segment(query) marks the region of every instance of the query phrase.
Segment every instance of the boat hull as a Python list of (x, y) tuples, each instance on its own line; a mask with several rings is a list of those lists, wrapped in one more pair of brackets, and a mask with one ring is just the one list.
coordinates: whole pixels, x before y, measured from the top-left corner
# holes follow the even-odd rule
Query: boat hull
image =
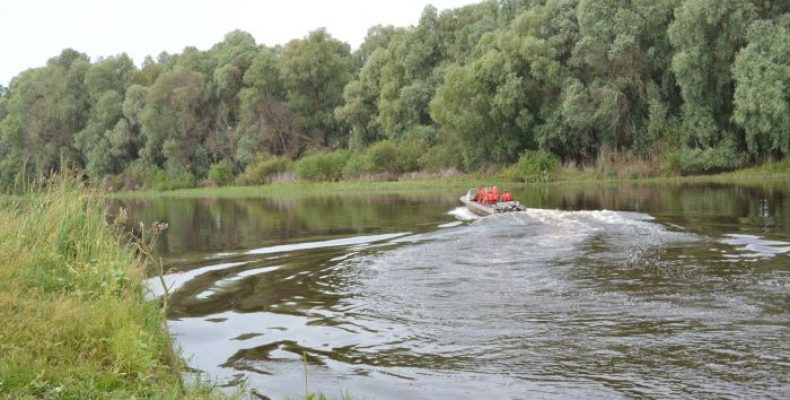
[(468, 209), (474, 213), (481, 216), (486, 216), (494, 214), (496, 211), (492, 208), (469, 199), (465, 196), (462, 196), (460, 199), (461, 202), (465, 204)]
[(490, 205), (480, 203), (470, 199), (468, 195), (460, 196), (460, 201), (471, 211), (476, 214), (482, 216), (486, 216), (501, 213), (523, 211), (527, 209), (518, 202), (512, 202), (498, 203)]

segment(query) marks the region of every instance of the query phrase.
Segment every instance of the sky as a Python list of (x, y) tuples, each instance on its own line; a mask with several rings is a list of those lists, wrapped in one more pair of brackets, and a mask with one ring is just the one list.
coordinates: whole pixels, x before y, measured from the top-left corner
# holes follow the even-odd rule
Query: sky
[(204, 50), (221, 40), (226, 33), (238, 28), (251, 33), (259, 44), (273, 45), (286, 43), (292, 39), (301, 38), (318, 27), (325, 27), (331, 35), (350, 44), (353, 49), (359, 46), (370, 27), (378, 24), (402, 26), (415, 25), (424, 7), (430, 3), (440, 10), (479, 2), (480, 0), (290, 0), (215, 0), (1, 0), (0, 9), (0, 85), (7, 86), (12, 78), (27, 68), (44, 66), (47, 59), (56, 56), (65, 48), (71, 48), (87, 54), (94, 60), (101, 56), (109, 56), (125, 52), (139, 65), (147, 54), (156, 57), (160, 52), (179, 53), (188, 45)]

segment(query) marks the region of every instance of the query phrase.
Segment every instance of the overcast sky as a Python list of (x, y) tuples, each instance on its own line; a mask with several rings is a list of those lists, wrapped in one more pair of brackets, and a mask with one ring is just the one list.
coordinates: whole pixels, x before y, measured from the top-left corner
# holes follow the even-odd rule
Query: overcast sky
[(423, 8), (429, 3), (441, 10), (478, 2), (479, 0), (281, 0), (274, 1), (256, 0), (132, 0), (124, 1), (100, 0), (1, 0), (0, 8), (0, 84), (7, 86), (11, 78), (27, 68), (43, 66), (48, 59), (59, 54), (62, 49), (70, 47), (87, 54), (94, 60), (98, 57), (126, 52), (139, 65), (146, 55), (156, 56), (162, 51), (181, 52), (186, 45), (206, 49), (220, 41), (224, 34), (238, 28), (251, 33), (259, 43), (268, 45), (283, 44), (292, 39), (302, 37), (315, 28), (324, 27), (335, 37), (348, 43), (355, 48), (361, 43), (369, 27), (378, 24), (405, 26), (416, 24)]

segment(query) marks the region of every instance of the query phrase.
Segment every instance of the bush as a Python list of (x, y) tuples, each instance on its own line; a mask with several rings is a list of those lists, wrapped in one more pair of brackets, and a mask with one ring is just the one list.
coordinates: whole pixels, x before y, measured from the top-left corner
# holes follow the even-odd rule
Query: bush
[(354, 154), (348, 161), (343, 170), (343, 178), (357, 178), (365, 174), (374, 174), (379, 176), (394, 177), (405, 172), (412, 172), (420, 169), (420, 158), (425, 152), (426, 146), (422, 141), (416, 140), (403, 141), (397, 144), (390, 140), (383, 140), (372, 145), (360, 153)]
[(736, 169), (739, 164), (737, 152), (734, 145), (728, 143), (724, 143), (716, 147), (704, 149), (693, 148), (684, 148), (677, 157), (677, 162), (682, 174), (714, 173)]
[(425, 154), (428, 149), (427, 145), (424, 141), (418, 140), (408, 140), (399, 144), (398, 148), (400, 152), (400, 161), (402, 172), (411, 172), (421, 170), (421, 157)]
[(226, 160), (221, 161), (211, 165), (208, 174), (208, 180), (212, 182), (218, 186), (224, 186), (232, 182), (233, 178), (232, 168), (230, 162)]
[(368, 172), (375, 173), (387, 173), (398, 174), (404, 171), (401, 158), (401, 153), (395, 143), (389, 140), (384, 140), (376, 143), (371, 146), (366, 150), (365, 155)]
[(342, 175), (344, 179), (358, 178), (363, 174), (369, 172), (370, 169), (367, 162), (366, 153), (356, 153), (351, 156), (346, 163), (342, 171)]
[(196, 181), (194, 176), (191, 172), (183, 171), (174, 171), (169, 173), (162, 169), (155, 167), (151, 171), (149, 188), (159, 191), (165, 191), (195, 187)]
[(286, 158), (275, 156), (265, 153), (259, 153), (254, 158), (252, 162), (248, 164), (244, 171), (237, 179), (237, 183), (245, 185), (261, 185), (270, 182), (273, 176), (288, 171), (291, 165), (291, 161)]
[(430, 172), (436, 172), (448, 169), (454, 169), (463, 170), (463, 158), (460, 149), (451, 146), (439, 145), (427, 149), (420, 157), (419, 160), (420, 169)]
[(526, 150), (521, 154), (517, 163), (509, 168), (505, 173), (513, 180), (525, 182), (546, 182), (551, 180), (554, 172), (559, 164), (559, 161), (555, 155), (543, 150)]
[(142, 159), (138, 159), (129, 164), (117, 177), (110, 182), (113, 190), (138, 190), (150, 187), (151, 177), (151, 169), (150, 165), (146, 164)]
[(343, 169), (351, 153), (346, 150), (338, 150), (331, 152), (320, 152), (308, 154), (296, 162), (294, 167), (296, 176), (301, 179), (313, 181), (335, 181), (341, 179)]

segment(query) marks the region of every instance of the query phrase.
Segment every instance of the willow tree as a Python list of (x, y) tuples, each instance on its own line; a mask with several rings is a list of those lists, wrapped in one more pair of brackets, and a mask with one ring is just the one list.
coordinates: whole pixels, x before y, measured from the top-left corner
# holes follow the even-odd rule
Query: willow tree
[(735, 166), (736, 149), (744, 140), (733, 120), (733, 94), (735, 85), (732, 69), (735, 56), (746, 43), (747, 28), (756, 16), (756, 9), (753, 2), (748, 0), (685, 0), (675, 13), (675, 20), (670, 26), (668, 31), (671, 42), (676, 51), (672, 60), (672, 68), (683, 97), (682, 115), (683, 125), (682, 133), (685, 144), (693, 151), (691, 155), (700, 160), (710, 157), (701, 168), (708, 169), (731, 168)]
[(206, 80), (204, 74), (184, 68), (179, 69), (161, 75), (149, 90), (141, 117), (141, 131), (146, 140), (142, 154), (150, 164), (164, 165), (171, 174), (190, 172), (200, 175), (207, 170), (209, 161), (204, 144), (208, 129), (208, 117), (205, 112), (205, 106), (209, 96), (206, 86)]
[(514, 161), (522, 149), (536, 147), (533, 131), (544, 93), (542, 82), (552, 80), (559, 71), (559, 65), (552, 57), (554, 53), (546, 41), (535, 37), (535, 27), (526, 20), (520, 20), (508, 31), (486, 35), (478, 45), (481, 56), (465, 67), (457, 67), (450, 70), (431, 105), (431, 115), (441, 126), (442, 131), (446, 134), (459, 137), (464, 147), (464, 160), (467, 168), (476, 168), (483, 165)]
[(239, 93), (243, 87), (243, 78), (259, 50), (254, 38), (247, 32), (237, 30), (226, 34), (223, 40), (215, 45), (204, 54), (211, 68), (207, 72), (208, 81), (207, 86), (210, 95), (207, 105), (207, 111), (212, 117), (206, 142), (206, 148), (214, 162), (224, 159), (233, 159), (238, 135), (237, 127), (239, 123), (241, 112), (240, 108)]
[(85, 76), (85, 86), (89, 97), (90, 109), (87, 122), (84, 129), (75, 135), (75, 144), (82, 154), (86, 171), (91, 178), (97, 180), (110, 173), (117, 173), (123, 167), (113, 155), (111, 149), (110, 137), (114, 128), (122, 117), (122, 107), (128, 77), (135, 67), (131, 59), (125, 53), (121, 55), (100, 60), (90, 66)]
[(252, 161), (256, 153), (263, 151), (280, 155), (286, 154), (291, 155), (297, 153), (299, 145), (291, 133), (293, 124), (293, 118), (288, 106), (277, 53), (270, 49), (260, 49), (243, 77), (243, 86), (238, 95), (240, 102), (239, 138), (236, 149), (235, 157), (243, 166)]
[(311, 33), (303, 39), (291, 41), (284, 47), (279, 65), (284, 89), (287, 94), (289, 109), (295, 116), (294, 125), (290, 134), (300, 142), (299, 152), (309, 147), (327, 148), (340, 146), (347, 137), (347, 130), (341, 127), (334, 115), (334, 109), (343, 103), (343, 88), (351, 80), (352, 61), (349, 45), (333, 38), (322, 28)]
[[(589, 94), (590, 105), (594, 114), (589, 120), (591, 125), (586, 128), (595, 130), (601, 146), (620, 151), (643, 148), (658, 138), (645, 135), (656, 132), (648, 130), (648, 122), (664, 115), (650, 115), (661, 108), (650, 109), (651, 102), (664, 103), (667, 93), (662, 88), (672, 87), (671, 76), (661, 73), (669, 67), (671, 52), (666, 31), (679, 0), (659, 0), (648, 2), (634, 2), (623, 0), (579, 0), (577, 12), (580, 37), (573, 50), (574, 76)], [(573, 87), (576, 94), (580, 93), (579, 88)]]
[(74, 135), (83, 129), (90, 105), (84, 79), (90, 64), (87, 55), (67, 48), (58, 56), (50, 59), (45, 67), (26, 71), (12, 80), (7, 101), (7, 115), (2, 124), (2, 146), (9, 148), (3, 162), (6, 176), (12, 176), (22, 169), (33, 169), (35, 174), (44, 175), (54, 170), (60, 170), (62, 162), (67, 162), (74, 166), (79, 166), (81, 157), (74, 143)]
[(764, 20), (755, 21), (749, 28), (747, 36), (749, 44), (737, 54), (733, 69), (736, 86), (734, 94), (734, 111), (733, 120), (745, 130), (747, 148), (752, 155), (760, 159), (769, 158), (778, 159), (790, 153), (790, 14), (786, 14), (775, 22)]

